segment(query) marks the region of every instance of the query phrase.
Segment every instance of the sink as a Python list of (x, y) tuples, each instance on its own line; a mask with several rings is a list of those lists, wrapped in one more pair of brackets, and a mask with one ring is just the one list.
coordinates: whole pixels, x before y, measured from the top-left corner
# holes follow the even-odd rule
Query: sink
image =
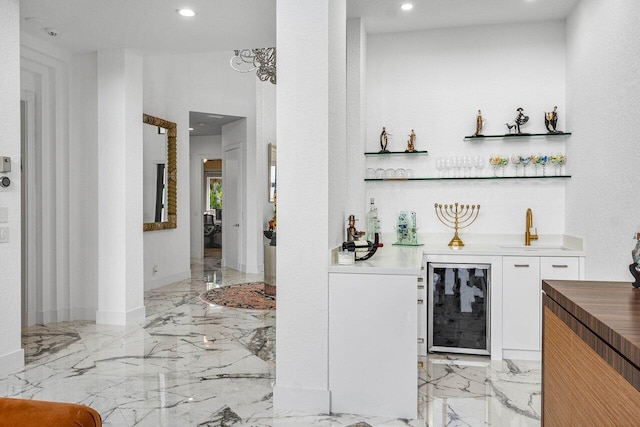
[(533, 245), (529, 246), (523, 245), (497, 245), (501, 248), (506, 249), (518, 250), (529, 251), (538, 251), (561, 250), (566, 250), (568, 249), (561, 246), (556, 246), (550, 245), (546, 246), (540, 245)]

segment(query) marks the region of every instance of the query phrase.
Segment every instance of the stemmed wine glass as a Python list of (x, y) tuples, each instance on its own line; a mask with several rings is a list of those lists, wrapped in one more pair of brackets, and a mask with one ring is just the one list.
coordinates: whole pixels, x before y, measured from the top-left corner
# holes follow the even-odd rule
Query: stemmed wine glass
[(533, 165), (534, 165), (535, 175), (536, 177), (538, 174), (538, 156), (534, 154), (533, 153), (530, 157), (530, 160)]
[(518, 167), (521, 162), (521, 156), (519, 155), (514, 155), (511, 157), (511, 161), (515, 166), (515, 175), (517, 178), (518, 174)]
[(492, 154), (489, 160), (490, 165), (492, 165), (494, 170), (494, 177), (498, 177), (497, 170), (497, 169), (501, 164), (501, 160), (502, 160), (500, 156)]
[(502, 169), (502, 177), (506, 176), (505, 175), (505, 169), (509, 162), (509, 158), (507, 157), (501, 157), (500, 160), (500, 165)]
[(531, 161), (531, 157), (529, 156), (521, 156), (520, 158), (520, 162), (523, 166), (523, 176), (526, 176), (526, 172), (527, 166), (530, 162)]
[(537, 156), (537, 160), (536, 163), (541, 165), (542, 167), (542, 176), (545, 176), (546, 174), (546, 166), (548, 162), (548, 156), (546, 155), (540, 154)]
[(435, 167), (438, 172), (438, 177), (440, 177), (441, 178), (443, 174), (442, 172), (443, 168), (443, 158), (441, 157), (437, 157), (435, 161)]

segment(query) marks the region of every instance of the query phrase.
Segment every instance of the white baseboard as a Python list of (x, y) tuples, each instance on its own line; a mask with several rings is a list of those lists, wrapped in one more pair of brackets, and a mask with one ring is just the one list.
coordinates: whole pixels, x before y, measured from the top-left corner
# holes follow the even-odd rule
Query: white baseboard
[(24, 369), (24, 349), (19, 349), (12, 352), (8, 353), (4, 355), (0, 355), (0, 378), (4, 377), (8, 374), (19, 371)]
[(316, 414), (329, 414), (331, 409), (330, 402), (330, 391), (328, 390), (287, 387), (282, 387), (277, 385), (273, 389), (273, 398), (274, 410), (279, 411), (292, 411)]
[(144, 290), (146, 291), (154, 289), (184, 280), (191, 278), (191, 270), (186, 271), (172, 275), (146, 281), (144, 285)]
[(96, 311), (96, 324), (115, 325), (123, 326), (145, 320), (146, 310), (144, 306), (141, 306), (127, 312), (116, 312)]
[(541, 360), (541, 351), (536, 351), (514, 350), (508, 350), (504, 349), (502, 353), (503, 359), (520, 360), (524, 360), (539, 361)]

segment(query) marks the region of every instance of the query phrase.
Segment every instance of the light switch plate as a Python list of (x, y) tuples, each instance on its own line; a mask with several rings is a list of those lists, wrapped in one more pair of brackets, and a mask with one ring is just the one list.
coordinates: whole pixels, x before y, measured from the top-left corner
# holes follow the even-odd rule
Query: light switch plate
[(5, 172), (3, 173), (10, 172), (11, 170), (11, 158), (9, 157), (0, 157), (0, 172)]
[(8, 207), (0, 207), (0, 223), (7, 223), (8, 221)]
[(9, 227), (0, 227), (0, 243), (7, 243), (9, 240)]

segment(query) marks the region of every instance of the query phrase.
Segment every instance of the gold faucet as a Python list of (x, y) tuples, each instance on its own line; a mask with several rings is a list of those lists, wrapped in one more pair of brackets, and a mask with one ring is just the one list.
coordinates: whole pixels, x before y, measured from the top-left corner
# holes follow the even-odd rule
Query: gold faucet
[(535, 234), (531, 234), (531, 230), (533, 227), (533, 222), (532, 211), (529, 207), (526, 212), (526, 219), (525, 242), (525, 246), (530, 246), (531, 240), (538, 240), (537, 229)]

